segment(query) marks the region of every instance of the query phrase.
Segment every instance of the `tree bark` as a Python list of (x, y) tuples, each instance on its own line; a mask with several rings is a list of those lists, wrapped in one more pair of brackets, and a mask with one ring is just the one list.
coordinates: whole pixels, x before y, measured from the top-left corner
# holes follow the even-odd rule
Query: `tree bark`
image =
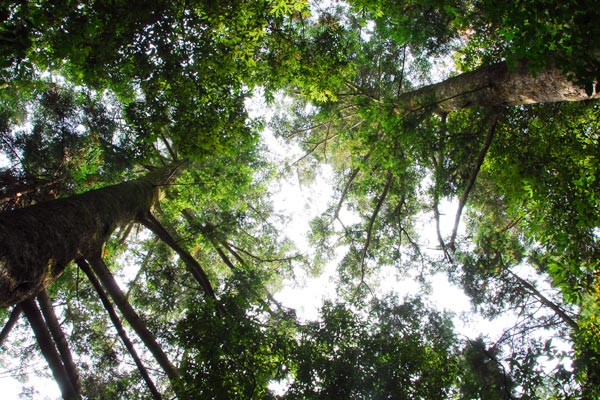
[(62, 396), (65, 400), (78, 399), (81, 398), (74, 389), (64, 366), (43, 318), (38, 307), (33, 299), (27, 299), (21, 303), (21, 307), (31, 326), (41, 350), (49, 365), (53, 375), (61, 391)]
[(6, 307), (32, 297), (52, 283), (64, 270), (68, 263), (79, 257), (87, 257), (98, 252), (104, 242), (116, 227), (134, 221), (151, 207), (158, 198), (159, 187), (167, 182), (181, 164), (155, 170), (142, 178), (73, 196), (11, 211), (0, 214), (0, 307)]
[(66, 339), (55, 313), (50, 299), (45, 289), (38, 294), (37, 298), (39, 305), (41, 311), (63, 362), (66, 372), (77, 395), (81, 397), (81, 384), (79, 376), (79, 373), (74, 361)]
[(432, 111), (442, 114), (473, 106), (489, 107), (512, 106), (528, 104), (570, 101), (580, 101), (600, 97), (598, 89), (595, 85), (591, 96), (586, 93), (585, 89), (571, 82), (563, 72), (555, 66), (545, 69), (534, 74), (530, 72), (526, 62), (522, 62), (513, 68), (508, 66), (504, 61), (453, 77), (441, 82), (423, 87), (400, 95), (395, 102), (395, 110), (399, 113), (415, 111)]
[(162, 398), (144, 365), (139, 357), (122, 324), (115, 310), (97, 278), (86, 261), (82, 259), (78, 259), (77, 264), (87, 276), (95, 289), (117, 332), (134, 361), (141, 375), (155, 400), (159, 400)]
[(98, 255), (88, 260), (93, 271), (113, 300), (124, 317), (131, 326), (164, 371), (171, 382), (175, 391), (178, 384), (179, 375), (172, 363), (169, 360), (162, 348), (157, 342), (154, 336), (147, 327), (145, 323), (132, 307), (127, 300), (105, 263)]

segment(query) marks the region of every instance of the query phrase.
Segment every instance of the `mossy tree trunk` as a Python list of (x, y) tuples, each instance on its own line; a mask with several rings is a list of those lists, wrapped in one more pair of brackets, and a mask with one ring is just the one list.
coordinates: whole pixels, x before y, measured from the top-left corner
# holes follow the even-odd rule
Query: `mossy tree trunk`
[(99, 253), (103, 244), (112, 232), (119, 226), (135, 221), (150, 209), (158, 197), (159, 187), (167, 182), (179, 165), (170, 165), (152, 172), (141, 178), (66, 198), (14, 210), (0, 214), (0, 307), (7, 307), (34, 296), (58, 278), (68, 264), (76, 258), (89, 258)]

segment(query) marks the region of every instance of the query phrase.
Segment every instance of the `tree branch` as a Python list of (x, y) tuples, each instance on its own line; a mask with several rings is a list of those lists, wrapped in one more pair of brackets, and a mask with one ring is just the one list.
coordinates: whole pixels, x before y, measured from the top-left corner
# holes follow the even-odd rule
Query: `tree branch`
[[(88, 260), (91, 268), (119, 309), (124, 317), (135, 331), (171, 381), (173, 388), (176, 392), (179, 378), (179, 374), (173, 365), (169, 360), (166, 354), (156, 340), (154, 336), (147, 327), (145, 323), (129, 303), (114, 278), (112, 274), (100, 256), (99, 255)], [(85, 264), (78, 261), (80, 268)]]
[(468, 199), (468, 197), (474, 185), (481, 167), (484, 161), (493, 139), (499, 115), (495, 113), (492, 118), (484, 144), (477, 157), (475, 166), (471, 172), (469, 179), (459, 201), (450, 241), (448, 245), (453, 252), (455, 249), (455, 241), (463, 209)]
[(225, 311), (217, 298), (211, 283), (208, 277), (201, 266), (189, 252), (179, 245), (177, 241), (157, 219), (148, 211), (141, 219), (141, 223), (154, 233), (164, 242), (176, 252), (185, 264), (187, 269), (202, 287), (206, 295), (213, 300), (220, 316), (224, 315)]
[(22, 310), (21, 305), (17, 303), (13, 308), (9, 317), (0, 334), (0, 345), (2, 345), (7, 338), (10, 332), (16, 324), (21, 314)]
[(515, 279), (532, 295), (540, 301), (544, 305), (552, 310), (570, 327), (576, 332), (580, 329), (579, 328), (576, 321), (572, 319), (569, 315), (556, 304), (547, 298), (533, 285), (513, 272), (509, 269), (505, 267), (505, 270), (509, 275)]
[(81, 383), (78, 370), (74, 361), (66, 339), (55, 313), (50, 299), (45, 289), (37, 295), (37, 298), (40, 308), (50, 332), (62, 359), (66, 372), (77, 395), (81, 396)]
[(55, 380), (60, 388), (63, 399), (67, 400), (76, 399), (80, 399), (71, 382), (47, 326), (37, 305), (34, 300), (30, 298), (20, 303), (24, 314), (28, 320), (33, 331), (41, 351), (51, 370)]
[(371, 242), (373, 229), (375, 221), (384, 202), (386, 198), (392, 183), (393, 179), (393, 175), (391, 170), (388, 170), (386, 181), (383, 191), (380, 197), (377, 202), (376, 206), (373, 213), (370, 218), (367, 229), (367, 236), (361, 254), (360, 268), (361, 272), (361, 282), (365, 283), (364, 282), (364, 274), (365, 276), (364, 266), (366, 255)]
[(99, 281), (94, 274), (86, 261), (78, 258), (77, 263), (79, 267), (87, 276), (97, 293), (99, 298), (108, 314), (118, 334), (129, 353), (133, 359), (136, 366), (140, 374), (146, 383), (155, 400), (159, 400), (162, 398), (144, 365), (138, 355), (132, 343), (128, 337), (120, 319), (117, 314), (106, 293), (102, 287)]

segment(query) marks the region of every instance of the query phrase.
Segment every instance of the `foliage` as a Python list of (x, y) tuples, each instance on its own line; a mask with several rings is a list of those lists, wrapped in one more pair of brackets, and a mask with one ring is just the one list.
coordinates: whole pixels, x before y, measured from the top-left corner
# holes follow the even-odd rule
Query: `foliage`
[[(151, 1), (7, 2), (0, 6), (0, 151), (5, 161), (0, 172), (0, 207), (3, 212), (109, 185), (182, 159), (187, 167), (165, 187), (152, 213), (165, 229), (160, 239), (128, 223), (105, 243), (103, 258), (125, 285), (127, 298), (170, 359), (177, 360), (179, 379), (173, 386), (162, 372), (150, 373), (164, 395), (185, 398), (467, 398), (512, 399), (597, 397), (600, 385), (598, 238), (600, 224), (598, 194), (598, 105), (595, 101), (491, 108), (479, 103), (446, 114), (430, 106), (406, 108), (401, 98), (431, 81), (505, 60), (511, 69), (524, 60), (532, 73), (557, 66), (591, 96), (598, 79), (598, 10), (578, 0), (508, 2), (444, 0), (387, 1), (357, 0), (327, 5), (285, 0), (245, 1)], [(143, 398), (148, 395), (88, 281), (73, 266), (49, 289), (80, 370), (86, 397)], [(278, 173), (294, 175), (308, 183), (324, 163), (333, 168), (336, 197), (311, 224), (309, 260), (280, 231), (286, 217), (274, 215), (269, 196)], [(425, 299), (428, 280), (443, 271), (471, 298), (474, 313), (486, 320), (516, 317), (514, 325), (494, 338), (459, 339), (449, 314), (431, 309)], [(337, 257), (338, 302), (325, 303), (317, 321), (303, 321), (272, 295), (302, 267), (317, 271)], [(270, 163), (260, 140), (264, 122), (249, 119), (246, 102), (259, 86), (272, 107), (281, 95), (290, 101), (269, 123), (276, 136), (298, 146), (306, 154), (281, 166)], [(376, 290), (383, 270), (414, 279), (420, 294), (402, 301)], [(20, 323), (6, 353), (30, 362), (32, 342), (20, 338), (28, 327)], [(209, 292), (181, 252), (189, 253), (215, 293)], [(458, 205), (456, 217), (444, 231), (444, 204)], [(438, 243), (426, 243), (429, 221)], [(143, 351), (142, 362), (154, 368), (156, 361)]]
[(401, 304), (394, 298), (387, 298), (357, 311), (353, 311), (345, 305), (326, 303), (321, 310), (321, 321), (311, 323), (300, 329), (299, 344), (290, 358), (296, 363), (291, 369), (291, 385), (283, 399), (334, 399), (343, 397), (357, 399), (440, 399), (447, 398), (458, 373), (458, 357), (455, 338), (452, 331), (452, 324), (447, 316), (428, 309), (420, 299), (407, 299)]

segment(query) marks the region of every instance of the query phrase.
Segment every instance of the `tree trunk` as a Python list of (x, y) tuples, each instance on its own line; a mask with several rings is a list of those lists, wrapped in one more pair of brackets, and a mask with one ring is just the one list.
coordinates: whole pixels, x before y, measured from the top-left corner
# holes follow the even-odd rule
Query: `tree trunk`
[(453, 77), (439, 83), (434, 84), (400, 95), (395, 102), (395, 108), (398, 113), (423, 110), (429, 110), (442, 114), (473, 106), (492, 107), (568, 101), (580, 101), (600, 97), (596, 86), (591, 96), (582, 88), (570, 81), (564, 73), (557, 67), (552, 67), (533, 74), (529, 71), (527, 63), (523, 62), (513, 68), (508, 66), (504, 61)]
[(98, 252), (104, 242), (116, 227), (133, 221), (150, 209), (158, 196), (158, 187), (167, 182), (180, 165), (168, 166), (152, 172), (142, 178), (73, 196), (11, 211), (0, 214), (0, 307), (6, 307), (32, 297), (52, 283), (63, 271), (67, 264), (76, 258), (89, 256)]
[(97, 293), (115, 328), (118, 334), (134, 361), (140, 373), (155, 400), (160, 400), (162, 397), (155, 385), (138, 355), (123, 326), (115, 310), (98, 280), (85, 260), (78, 258), (77, 263), (82, 270), (88, 277)]
[(150, 332), (145, 323), (135, 311), (129, 303), (108, 268), (100, 257), (96, 256), (88, 259), (93, 271), (113, 300), (124, 317), (134, 330), (169, 378), (175, 391), (177, 388), (179, 375), (175, 368), (171, 363), (161, 347), (157, 342), (153, 334)]
[(73, 387), (79, 397), (81, 394), (81, 383), (79, 377), (79, 373), (75, 364), (70, 350), (68, 344), (55, 313), (50, 299), (45, 289), (39, 293), (37, 297), (40, 309), (44, 317), (47, 326), (50, 332), (58, 350), (64, 365), (65, 369)]
[(47, 361), (49, 366), (65, 400), (77, 399), (81, 398), (74, 389), (61, 359), (38, 307), (33, 299), (27, 299), (21, 303), (22, 309), (30, 324), (42, 352)]

